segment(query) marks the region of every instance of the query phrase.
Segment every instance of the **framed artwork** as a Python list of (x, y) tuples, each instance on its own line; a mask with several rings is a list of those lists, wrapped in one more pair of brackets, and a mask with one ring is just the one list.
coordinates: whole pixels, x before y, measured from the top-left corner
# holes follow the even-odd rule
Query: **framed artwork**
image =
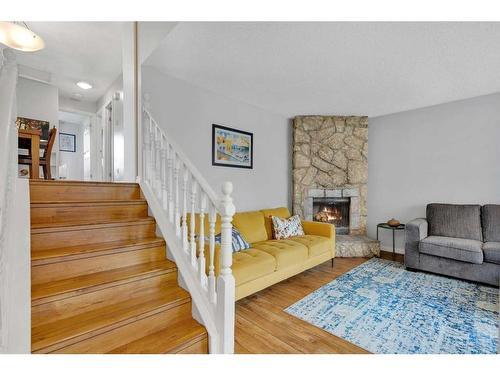
[(17, 129), (25, 129), (29, 130), (31, 129), (40, 130), (41, 132), (40, 140), (44, 141), (48, 141), (49, 131), (49, 122), (45, 121), (27, 118), (21, 117), (17, 117), (16, 121), (16, 125)]
[(71, 152), (76, 152), (76, 137), (74, 134), (60, 133), (59, 134), (59, 149), (60, 151)]
[(212, 165), (219, 166), (253, 169), (253, 133), (243, 131), (215, 124), (212, 124)]

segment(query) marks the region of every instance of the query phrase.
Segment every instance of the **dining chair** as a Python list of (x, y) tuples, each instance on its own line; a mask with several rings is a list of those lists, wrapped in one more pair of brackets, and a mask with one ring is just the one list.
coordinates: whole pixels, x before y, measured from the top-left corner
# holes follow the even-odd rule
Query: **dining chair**
[[(44, 179), (52, 179), (51, 172), (51, 158), (52, 150), (56, 135), (57, 130), (54, 126), (49, 133), (47, 144), (44, 150), (43, 156), (40, 157), (39, 163), (43, 171)], [(18, 155), (18, 163), (22, 165), (28, 165), (29, 167), (30, 178), (33, 178), (33, 173), (39, 173), (39, 171), (32, 171), (32, 155)]]

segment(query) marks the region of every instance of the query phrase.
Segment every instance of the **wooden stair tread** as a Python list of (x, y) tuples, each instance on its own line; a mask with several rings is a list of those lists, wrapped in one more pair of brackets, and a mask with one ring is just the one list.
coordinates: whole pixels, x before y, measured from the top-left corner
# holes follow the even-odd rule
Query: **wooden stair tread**
[(62, 231), (89, 230), (110, 227), (144, 224), (154, 222), (154, 218), (150, 217), (143, 218), (119, 219), (96, 221), (90, 224), (83, 221), (79, 222), (55, 223), (51, 223), (31, 224), (31, 232), (32, 234)]
[(100, 186), (108, 186), (139, 187), (139, 183), (127, 182), (110, 182), (90, 181), (68, 180), (44, 180), (41, 179), (37, 180), (29, 180), (30, 185), (78, 185), (89, 186), (93, 185)]
[(46, 207), (57, 206), (55, 207), (71, 206), (69, 207), (78, 206), (95, 206), (118, 205), (128, 205), (143, 204), (147, 204), (147, 201), (144, 199), (117, 199), (115, 200), (104, 199), (100, 200), (76, 200), (42, 201), (31, 201), (31, 208)]
[(176, 264), (168, 260), (158, 261), (121, 268), (79, 276), (71, 278), (32, 285), (32, 305), (37, 305), (48, 302), (103, 289), (109, 287), (163, 274), (176, 271)]
[(205, 328), (192, 318), (158, 331), (139, 339), (123, 345), (109, 352), (112, 354), (149, 354), (158, 353), (162, 354), (171, 353), (175, 353), (195, 343), (204, 339), (208, 336)]
[(38, 326), (32, 328), (32, 352), (40, 351), (49, 352), (125, 325), (182, 304), (190, 302), (189, 294), (177, 285), (176, 280), (164, 286), (162, 291), (131, 299), (109, 306), (104, 307)]
[(32, 250), (31, 257), (32, 266), (51, 263), (54, 263), (96, 256), (105, 255), (121, 252), (129, 251), (151, 247), (164, 245), (165, 243), (163, 239), (158, 237), (154, 237), (150, 238), (115, 241), (64, 247), (45, 250)]

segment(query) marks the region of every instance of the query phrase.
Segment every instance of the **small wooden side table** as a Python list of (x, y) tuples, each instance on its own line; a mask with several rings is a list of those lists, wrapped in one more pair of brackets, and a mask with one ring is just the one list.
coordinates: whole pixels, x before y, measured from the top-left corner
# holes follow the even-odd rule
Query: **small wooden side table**
[(30, 178), (33, 179), (39, 179), (40, 172), (39, 169), (40, 147), (40, 139), (41, 131), (34, 129), (18, 129), (18, 142), (22, 144), (24, 140), (29, 140), (30, 144), (30, 152), (32, 160), (32, 164), (30, 170), (31, 173)]
[(392, 255), (393, 261), (395, 258), (395, 232), (400, 230), (404, 230), (405, 228), (405, 224), (401, 224), (397, 226), (390, 226), (389, 224), (385, 223), (380, 223), (378, 224), (377, 225), (377, 241), (379, 238), (379, 228), (387, 229), (391, 229), (392, 231), (392, 245), (393, 251)]

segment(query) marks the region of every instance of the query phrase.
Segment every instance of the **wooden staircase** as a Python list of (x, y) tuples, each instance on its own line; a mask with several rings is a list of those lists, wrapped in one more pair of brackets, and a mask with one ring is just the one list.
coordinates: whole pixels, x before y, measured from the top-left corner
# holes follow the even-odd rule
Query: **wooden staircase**
[(166, 243), (155, 235), (156, 225), (153, 218), (148, 217), (148, 207), (137, 184), (115, 183), (40, 181), (31, 180), (30, 185), (31, 208), (32, 300), (32, 353), (208, 353), (207, 330), (192, 318), (190, 294), (178, 286), (176, 264), (166, 259)]

